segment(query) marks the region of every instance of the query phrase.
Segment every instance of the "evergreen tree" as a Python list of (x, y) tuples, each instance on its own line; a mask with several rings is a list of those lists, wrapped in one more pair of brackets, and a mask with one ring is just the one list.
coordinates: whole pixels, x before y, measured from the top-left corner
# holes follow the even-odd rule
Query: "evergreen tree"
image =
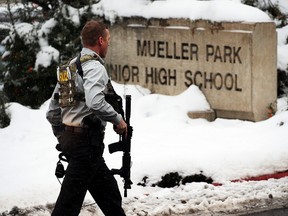
[(56, 18), (57, 23), (52, 30), (48, 36), (48, 42), (51, 46), (60, 51), (60, 61), (65, 61), (75, 56), (75, 54), (80, 52), (81, 48), (81, 42), (80, 35), (81, 27), (83, 26), (75, 26), (71, 20), (69, 19), (64, 18), (63, 14), (60, 13)]
[[(68, 4), (77, 4), (81, 6), (87, 3), (88, 5), (80, 17), (80, 23), (78, 25), (71, 21), (72, 14), (69, 14), (68, 6), (60, 1), (52, 0), (50, 1), (23, 1), (24, 6), (19, 16), (15, 17), (10, 10), (10, 17), (12, 26), (9, 38), (5, 40), (5, 49), (10, 53), (3, 58), (6, 63), (6, 70), (1, 71), (0, 80), (4, 85), (3, 91), (7, 96), (10, 102), (17, 102), (32, 108), (37, 108), (45, 101), (50, 98), (56, 83), (56, 69), (59, 61), (65, 61), (74, 57), (80, 52), (81, 48), (80, 32), (83, 26), (92, 16), (90, 1), (72, 1)], [(50, 32), (44, 36), (47, 40), (48, 44), (60, 52), (60, 59), (52, 59), (49, 66), (40, 65), (35, 69), (36, 55), (41, 50), (38, 37), (44, 37), (38, 35), (37, 32), (41, 27), (51, 17), (55, 17), (56, 24)], [(26, 23), (24, 22), (32, 23), (34, 29), (28, 34), (24, 35), (18, 33), (18, 26), (14, 23)], [(31, 6), (30, 2), (39, 3), (43, 10), (43, 14)], [(37, 17), (29, 15), (32, 10), (37, 11)]]
[(6, 111), (7, 109), (7, 98), (1, 90), (0, 92), (0, 128), (4, 128), (8, 126), (10, 123), (10, 118)]
[(15, 30), (6, 45), (6, 50), (9, 50), (9, 55), (5, 57), (5, 61), (7, 62), (5, 74), (3, 82), (4, 86), (3, 90), (11, 102), (18, 102), (24, 105), (32, 106), (31, 107), (36, 109), (37, 105), (33, 100), (33, 96), (37, 97), (37, 85), (35, 82), (35, 77), (37, 77), (37, 72), (33, 69), (36, 58), (36, 52), (39, 51), (39, 46), (37, 38), (36, 38), (31, 35), (32, 40), (27, 41), (27, 37), (21, 37)]

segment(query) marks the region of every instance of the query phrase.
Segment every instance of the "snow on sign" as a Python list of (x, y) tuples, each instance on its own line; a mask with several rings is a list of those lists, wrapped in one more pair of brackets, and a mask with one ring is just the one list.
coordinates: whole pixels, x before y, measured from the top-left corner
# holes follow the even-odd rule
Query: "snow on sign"
[(118, 21), (110, 27), (111, 39), (111, 45), (106, 61), (107, 70), (114, 81), (122, 83), (134, 83), (148, 88), (153, 92), (169, 95), (175, 95), (181, 93), (191, 85), (197, 85), (204, 93), (211, 106), (215, 111), (217, 117), (230, 118), (236, 118), (254, 121), (259, 121), (267, 118), (267, 107), (277, 99), (277, 73), (276, 68), (277, 46), (275, 25), (271, 22), (259, 23), (214, 23), (203, 21), (194, 21), (178, 19), (154, 19), (150, 20), (131, 18)]

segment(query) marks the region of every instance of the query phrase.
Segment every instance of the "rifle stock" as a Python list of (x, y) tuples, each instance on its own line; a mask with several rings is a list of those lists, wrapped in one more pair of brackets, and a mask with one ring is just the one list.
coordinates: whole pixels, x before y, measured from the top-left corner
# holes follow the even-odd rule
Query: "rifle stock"
[(131, 189), (131, 185), (133, 184), (130, 178), (131, 172), (130, 173), (131, 163), (131, 157), (130, 153), (131, 149), (131, 141), (133, 129), (131, 125), (130, 126), (131, 105), (131, 95), (127, 95), (126, 97), (125, 118), (123, 117), (125, 120), (127, 125), (127, 136), (123, 135), (119, 135), (119, 141), (108, 145), (110, 155), (111, 154), (115, 152), (122, 151), (123, 151), (122, 162), (122, 167), (119, 169), (113, 169), (111, 170), (114, 175), (118, 175), (123, 178), (124, 182), (124, 197), (127, 197), (127, 189)]

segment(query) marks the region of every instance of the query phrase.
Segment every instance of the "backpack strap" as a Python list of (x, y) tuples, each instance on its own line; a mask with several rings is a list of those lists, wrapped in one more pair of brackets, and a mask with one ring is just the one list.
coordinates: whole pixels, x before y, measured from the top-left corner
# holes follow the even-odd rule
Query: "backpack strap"
[(80, 75), (83, 80), (83, 70), (81, 64), (82, 63), (89, 60), (95, 60), (100, 61), (98, 56), (86, 55), (84, 55), (81, 59), (81, 53), (77, 56), (76, 60), (75, 64), (76, 62), (76, 65), (78, 74)]

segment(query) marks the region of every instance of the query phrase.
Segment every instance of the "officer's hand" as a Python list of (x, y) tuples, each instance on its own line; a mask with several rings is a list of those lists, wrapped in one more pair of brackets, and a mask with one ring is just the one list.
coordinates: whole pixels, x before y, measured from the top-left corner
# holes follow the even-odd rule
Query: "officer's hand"
[(126, 122), (122, 119), (119, 124), (114, 127), (115, 132), (118, 134), (125, 134), (126, 136), (127, 132), (127, 126)]

